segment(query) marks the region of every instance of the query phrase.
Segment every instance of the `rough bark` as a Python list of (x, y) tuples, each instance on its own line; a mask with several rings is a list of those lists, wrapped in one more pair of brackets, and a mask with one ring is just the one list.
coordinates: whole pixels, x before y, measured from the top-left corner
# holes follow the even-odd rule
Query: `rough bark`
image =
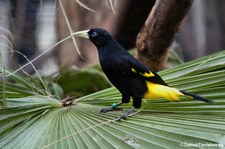
[(168, 48), (172, 42), (176, 33), (179, 29), (182, 21), (185, 16), (190, 8), (193, 2), (193, 0), (157, 0), (155, 4), (139, 34), (137, 37), (136, 45), (137, 47), (137, 58), (144, 63), (152, 68), (153, 70), (158, 71), (163, 69), (166, 68)]

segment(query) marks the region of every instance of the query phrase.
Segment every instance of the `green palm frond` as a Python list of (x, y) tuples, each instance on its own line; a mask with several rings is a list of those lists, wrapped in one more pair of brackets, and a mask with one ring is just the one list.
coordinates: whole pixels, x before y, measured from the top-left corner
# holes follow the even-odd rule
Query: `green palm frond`
[[(105, 106), (109, 106), (113, 103), (120, 101), (121, 98), (119, 93), (114, 87), (101, 91), (76, 99), (73, 105), (64, 107), (54, 98), (46, 95), (38, 96), (40, 90), (33, 90), (37, 95), (20, 98), (6, 98), (8, 107), (0, 109), (0, 148), (57, 148), (181, 148), (185, 147), (196, 148), (219, 148), (225, 143), (225, 121), (224, 117), (225, 111), (225, 78), (223, 77), (225, 70), (225, 51), (202, 58), (186, 63), (159, 73), (168, 84), (175, 87), (192, 92), (213, 100), (215, 103), (209, 104), (191, 99), (183, 98), (180, 103), (171, 102), (161, 99), (152, 100), (145, 103), (143, 101), (143, 108), (139, 110), (136, 114), (126, 120), (119, 122), (112, 120), (121, 114), (121, 112), (115, 112), (103, 114), (99, 114), (99, 109)], [(124, 109), (128, 108), (131, 104), (123, 105)], [(11, 85), (12, 90), (16, 88), (13, 83)], [(29, 89), (29, 86), (24, 85), (23, 87)], [(19, 93), (20, 89), (13, 92)]]
[(25, 77), (18, 74), (16, 74), (10, 71), (6, 68), (4, 67), (0, 67), (0, 75), (3, 74), (1, 75), (5, 78), (4, 80), (0, 80), (0, 105), (1, 107), (3, 104), (3, 100), (1, 100), (2, 99), (6, 97), (9, 98), (17, 98), (30, 96), (34, 95), (51, 96), (51, 95), (44, 81), (40, 79), (40, 80), (35, 79), (29, 76)]

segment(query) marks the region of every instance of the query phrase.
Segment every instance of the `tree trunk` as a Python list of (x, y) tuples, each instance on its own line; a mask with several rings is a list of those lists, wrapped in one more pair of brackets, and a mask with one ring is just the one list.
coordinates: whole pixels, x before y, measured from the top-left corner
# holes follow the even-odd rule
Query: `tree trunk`
[[(28, 62), (24, 57), (25, 55), (27, 59), (32, 60), (37, 52), (38, 50), (37, 44), (36, 41), (36, 18), (39, 6), (39, 2), (34, 0), (20, 0), (22, 1), (15, 0), (11, 0), (9, 4), (10, 4), (11, 8), (10, 17), (12, 17), (10, 28), (14, 36), (14, 50), (21, 53), (22, 54), (15, 53), (11, 61), (9, 62), (11, 63), (9, 67), (14, 70), (18, 68), (19, 66), (27, 63)], [(28, 68), (31, 66), (30, 65), (23, 69), (28, 73), (33, 73), (34, 71), (35, 70)]]
[(144, 63), (152, 68), (153, 70), (158, 71), (163, 69), (166, 68), (168, 48), (172, 42), (176, 33), (179, 29), (183, 19), (187, 13), (193, 2), (193, 0), (157, 0), (156, 3), (153, 8), (148, 17), (137, 38), (136, 44), (137, 48), (137, 58)]
[(135, 43), (137, 35), (148, 16), (148, 15), (155, 3), (155, 0), (120, 0), (122, 1), (118, 1), (116, 12), (115, 22), (113, 30), (113, 35), (116, 40), (126, 49), (129, 49), (135, 47)]

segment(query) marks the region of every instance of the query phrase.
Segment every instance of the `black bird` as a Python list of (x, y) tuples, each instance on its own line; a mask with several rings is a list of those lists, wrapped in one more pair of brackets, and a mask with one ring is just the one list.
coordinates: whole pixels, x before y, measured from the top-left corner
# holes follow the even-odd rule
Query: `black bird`
[(122, 95), (122, 100), (120, 103), (114, 104), (110, 107), (101, 109), (100, 112), (106, 112), (119, 110), (118, 106), (124, 103), (129, 103), (131, 96), (133, 99), (133, 107), (123, 114), (117, 119), (125, 118), (134, 111), (135, 108), (141, 108), (142, 99), (165, 98), (172, 101), (179, 101), (181, 96), (190, 96), (195, 99), (209, 103), (213, 102), (212, 101), (202, 97), (185, 91), (181, 91), (175, 88), (169, 87), (158, 74), (140, 62), (127, 52), (107, 31), (103, 29), (99, 28), (92, 28), (91, 30), (78, 32), (75, 35), (89, 39), (97, 48), (98, 51), (100, 64), (103, 70), (107, 77), (114, 86), (119, 90)]

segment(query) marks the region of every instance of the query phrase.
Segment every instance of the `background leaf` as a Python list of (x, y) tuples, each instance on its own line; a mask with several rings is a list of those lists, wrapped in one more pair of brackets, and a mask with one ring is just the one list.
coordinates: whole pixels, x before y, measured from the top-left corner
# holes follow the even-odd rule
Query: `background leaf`
[(110, 87), (110, 83), (109, 82), (100, 70), (97, 68), (91, 67), (93, 68), (79, 69), (75, 69), (65, 70), (61, 72), (63, 73), (57, 74), (52, 78), (49, 79), (61, 86), (64, 92), (64, 96), (69, 95), (77, 96), (81, 96), (95, 92), (106, 88)]

